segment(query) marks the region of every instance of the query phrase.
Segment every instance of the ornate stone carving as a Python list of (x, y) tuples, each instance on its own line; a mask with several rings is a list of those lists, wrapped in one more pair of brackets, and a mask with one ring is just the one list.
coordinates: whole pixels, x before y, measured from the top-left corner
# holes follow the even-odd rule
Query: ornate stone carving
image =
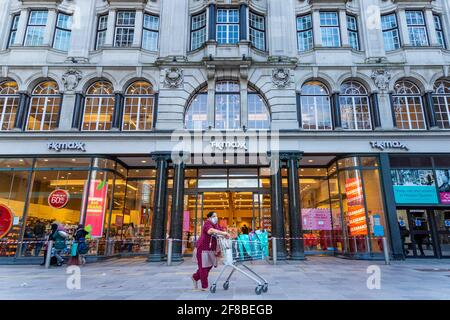
[(391, 79), (391, 75), (387, 70), (381, 69), (377, 69), (372, 72), (371, 78), (374, 80), (375, 84), (380, 91), (383, 92), (387, 91), (389, 87), (389, 83)]
[(289, 69), (277, 68), (279, 69), (274, 69), (272, 73), (272, 80), (275, 85), (279, 88), (284, 88), (288, 86), (291, 82), (291, 78), (290, 71)]
[(81, 71), (74, 69), (69, 69), (63, 74), (62, 79), (66, 91), (74, 91), (78, 85), (79, 81), (82, 79), (82, 75)]
[(183, 70), (179, 68), (170, 68), (165, 71), (165, 76), (164, 83), (166, 87), (172, 88), (176, 88), (180, 86), (183, 82), (183, 78), (184, 78), (183, 74)]

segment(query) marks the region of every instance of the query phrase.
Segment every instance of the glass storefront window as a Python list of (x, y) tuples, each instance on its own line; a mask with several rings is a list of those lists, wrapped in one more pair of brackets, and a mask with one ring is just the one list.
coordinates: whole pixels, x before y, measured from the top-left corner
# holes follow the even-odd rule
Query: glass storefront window
[(116, 162), (112, 160), (108, 159), (100, 158), (94, 158), (93, 161), (93, 168), (106, 169), (114, 170), (116, 165)]
[(390, 159), (390, 164), (392, 168), (427, 168), (432, 167), (431, 157), (409, 156), (391, 156)]
[(359, 158), (357, 157), (353, 157), (349, 158), (341, 159), (338, 163), (340, 169), (344, 168), (355, 167), (359, 166), (359, 161), (358, 163)]
[(361, 165), (364, 167), (378, 167), (378, 159), (375, 157), (362, 157), (361, 160)]
[(128, 172), (128, 178), (152, 178), (156, 177), (156, 170), (154, 169), (129, 169)]
[(19, 236), (23, 221), (23, 212), (25, 204), (28, 184), (31, 172), (27, 171), (0, 171), (0, 203), (8, 208), (14, 214), (12, 227), (4, 237), (0, 239), (0, 257), (6, 256), (10, 257), (16, 255), (17, 245), (17, 241), (19, 241)]
[(90, 166), (91, 158), (38, 158), (36, 161), (36, 168), (59, 168), (63, 167), (68, 168), (75, 168), (82, 167), (89, 168)]
[(299, 176), (304, 176), (309, 177), (313, 176), (326, 177), (327, 175), (327, 169), (325, 168), (303, 168), (299, 169)]
[[(34, 174), (33, 184), (31, 189), (30, 200), (28, 208), (24, 236), (24, 241), (32, 241), (35, 239), (43, 239), (50, 229), (50, 225), (55, 222), (63, 225), (71, 238), (80, 221), (80, 214), (82, 211), (83, 195), (87, 185), (88, 171), (71, 171), (62, 169), (53, 171), (36, 171)], [(63, 190), (67, 192), (68, 196), (68, 200), (66, 205), (62, 207), (51, 205), (49, 197), (55, 190)], [(32, 246), (24, 244), (21, 254), (22, 256), (35, 255), (43, 254), (42, 247)]]
[(364, 189), (366, 202), (367, 214), (368, 212), (371, 239), (372, 252), (377, 253), (383, 253), (382, 238), (387, 235), (385, 217), (383, 205), (383, 197), (381, 191), (380, 179), (378, 170), (363, 170)]
[(31, 158), (3, 158), (1, 159), (0, 160), (0, 168), (31, 168), (33, 164), (33, 159)]

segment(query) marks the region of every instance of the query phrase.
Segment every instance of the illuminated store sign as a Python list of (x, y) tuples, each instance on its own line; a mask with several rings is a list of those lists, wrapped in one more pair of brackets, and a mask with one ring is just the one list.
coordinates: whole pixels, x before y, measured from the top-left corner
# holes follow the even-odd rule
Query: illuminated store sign
[(85, 145), (85, 143), (81, 142), (49, 142), (47, 145), (49, 150), (53, 150), (58, 152), (63, 151), (79, 151), (86, 152)]
[(237, 149), (248, 150), (247, 145), (245, 141), (242, 142), (236, 141), (229, 142), (231, 141), (224, 142), (220, 142), (212, 141), (210, 143), (212, 150), (217, 149), (221, 151), (225, 150), (226, 149)]
[(69, 195), (68, 191), (60, 189), (58, 189), (51, 192), (48, 198), (48, 204), (52, 207), (56, 209), (60, 209), (65, 207), (67, 204), (69, 200)]
[(401, 149), (409, 151), (408, 150), (410, 149), (405, 144), (399, 141), (370, 141), (371, 147), (375, 149), (375, 148), (383, 151), (386, 149)]

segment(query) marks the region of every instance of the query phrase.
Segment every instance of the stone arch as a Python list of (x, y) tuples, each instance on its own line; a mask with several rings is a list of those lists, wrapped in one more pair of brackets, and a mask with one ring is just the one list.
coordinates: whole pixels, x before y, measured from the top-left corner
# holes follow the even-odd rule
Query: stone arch
[(118, 84), (118, 87), (122, 89), (120, 91), (125, 92), (129, 86), (133, 83), (137, 81), (144, 81), (148, 82), (152, 85), (154, 92), (158, 92), (159, 88), (158, 83), (150, 74), (146, 73), (142, 73), (142, 76), (140, 77), (137, 76), (136, 73), (130, 73), (122, 78)]
[(318, 73), (317, 77), (314, 77), (310, 74), (300, 79), (297, 83), (296, 87), (296, 91), (297, 93), (301, 93), (302, 86), (307, 82), (310, 81), (317, 81), (321, 82), (326, 86), (329, 91), (330, 96), (334, 91), (339, 91), (339, 87), (337, 86), (335, 81), (330, 77), (327, 75), (323, 73)]
[(389, 86), (389, 91), (392, 92), (394, 91), (394, 87), (397, 82), (402, 79), (410, 81), (416, 85), (418, 86), (422, 93), (424, 93), (428, 90), (430, 90), (428, 83), (425, 78), (421, 75), (415, 72), (411, 72), (408, 74), (402, 71), (397, 73), (392, 76)]
[(114, 77), (108, 73), (104, 73), (99, 77), (97, 73), (93, 73), (84, 77), (84, 79), (79, 83), (78, 88), (82, 88), (81, 89), (84, 94), (90, 86), (97, 81), (106, 80), (108, 81), (113, 85), (114, 91), (120, 91), (121, 89), (118, 85), (118, 84)]
[(348, 81), (352, 80), (360, 83), (365, 87), (369, 94), (373, 92), (378, 91), (378, 89), (375, 85), (371, 78), (364, 74), (360, 73), (358, 73), (354, 76), (350, 73), (346, 73), (341, 76), (340, 76), (336, 82), (338, 87), (340, 88), (342, 84)]
[(57, 83), (59, 92), (61, 93), (64, 92), (64, 85), (61, 80), (56, 74), (50, 73), (49, 72), (47, 76), (44, 76), (41, 72), (30, 77), (25, 81), (24, 80), (23, 89), (24, 90), (30, 93), (31, 93), (38, 84), (44, 81), (54, 81)]

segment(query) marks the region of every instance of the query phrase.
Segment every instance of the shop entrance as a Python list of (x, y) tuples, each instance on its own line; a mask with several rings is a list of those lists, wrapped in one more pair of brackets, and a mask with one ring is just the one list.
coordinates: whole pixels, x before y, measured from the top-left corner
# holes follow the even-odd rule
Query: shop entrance
[(400, 209), (398, 212), (400, 230), (405, 253), (407, 257), (450, 257), (450, 210), (418, 209)]

